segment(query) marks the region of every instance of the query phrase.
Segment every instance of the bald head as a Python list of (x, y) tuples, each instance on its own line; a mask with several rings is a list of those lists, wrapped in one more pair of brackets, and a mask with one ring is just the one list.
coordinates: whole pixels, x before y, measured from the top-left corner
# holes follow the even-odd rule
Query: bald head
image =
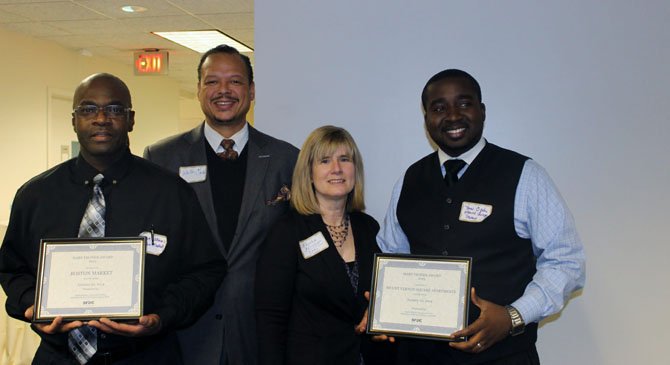
[(117, 100), (120, 104), (130, 108), (132, 107), (131, 95), (128, 87), (119, 77), (106, 73), (98, 73), (89, 76), (82, 80), (78, 87), (76, 89), (73, 98), (73, 109), (80, 105), (81, 102), (88, 89), (95, 85), (96, 86), (104, 85), (105, 88), (109, 89), (109, 92), (114, 94), (122, 100)]
[(128, 133), (133, 130), (135, 113), (132, 109), (130, 93), (126, 84), (120, 79), (113, 75), (103, 73), (92, 75), (83, 80), (75, 90), (73, 102), (72, 124), (80, 145), (80, 154), (88, 163), (102, 173), (127, 152), (129, 144)]

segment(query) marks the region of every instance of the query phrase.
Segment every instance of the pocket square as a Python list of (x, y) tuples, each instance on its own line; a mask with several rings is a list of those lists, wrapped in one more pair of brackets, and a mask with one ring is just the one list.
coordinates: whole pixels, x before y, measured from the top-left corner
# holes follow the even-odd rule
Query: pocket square
[(276, 196), (266, 202), (266, 206), (267, 205), (271, 206), (276, 205), (282, 202), (287, 202), (290, 200), (291, 196), (291, 192), (289, 187), (285, 184), (283, 184)]

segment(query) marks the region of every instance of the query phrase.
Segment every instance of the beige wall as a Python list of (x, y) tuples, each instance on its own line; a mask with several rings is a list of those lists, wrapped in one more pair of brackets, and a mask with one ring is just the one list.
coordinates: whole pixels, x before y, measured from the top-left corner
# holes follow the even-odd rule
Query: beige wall
[[(155, 76), (135, 77), (131, 66), (108, 61), (99, 57), (86, 57), (60, 46), (0, 29), (0, 48), (2, 52), (0, 59), (0, 161), (5, 171), (0, 180), (0, 223), (9, 220), (9, 209), (17, 188), (26, 181), (47, 168), (47, 121), (49, 113), (49, 93), (60, 93), (70, 98), (75, 88), (84, 77), (97, 72), (110, 72), (120, 77), (129, 85), (133, 98), (133, 105), (136, 112), (136, 126), (130, 136), (132, 153), (141, 154), (145, 146), (165, 137), (189, 128), (202, 121), (197, 100), (180, 97), (177, 83), (165, 77)], [(69, 123), (69, 114), (59, 121)], [(72, 131), (72, 140), (77, 138)]]

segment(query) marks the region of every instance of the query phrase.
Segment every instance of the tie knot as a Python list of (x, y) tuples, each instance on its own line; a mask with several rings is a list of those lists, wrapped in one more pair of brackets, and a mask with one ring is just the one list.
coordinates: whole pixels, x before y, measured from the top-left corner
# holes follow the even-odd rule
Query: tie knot
[(457, 174), (464, 166), (466, 164), (463, 160), (457, 159), (451, 159), (446, 161), (445, 160), (444, 166), (447, 173)]
[(444, 180), (447, 187), (453, 186), (458, 180), (458, 172), (467, 164), (463, 160), (457, 159), (451, 159), (446, 161), (445, 161), (444, 165), (446, 173), (445, 172)]
[(104, 178), (105, 177), (101, 174), (97, 174), (97, 175), (93, 177), (93, 181), (95, 185), (100, 185), (100, 184)]
[(225, 150), (229, 150), (232, 149), (235, 143), (236, 142), (232, 139), (223, 139), (220, 144)]
[(218, 154), (219, 157), (225, 160), (233, 160), (237, 159), (238, 155), (238, 154), (233, 148), (234, 144), (235, 146), (235, 141), (232, 139), (223, 139), (220, 144), (224, 149), (224, 151)]

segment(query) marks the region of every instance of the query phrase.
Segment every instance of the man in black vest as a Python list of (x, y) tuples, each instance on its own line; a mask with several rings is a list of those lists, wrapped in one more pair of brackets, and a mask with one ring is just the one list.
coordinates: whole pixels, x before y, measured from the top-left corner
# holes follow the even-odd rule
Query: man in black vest
[(480, 85), (472, 76), (461, 70), (449, 69), (434, 75), (421, 92), (425, 124), (431, 138), (439, 149), (410, 166), (394, 188), (390, 206), (377, 239), (382, 251), (430, 255), (473, 257), (471, 280), (472, 288), (469, 324), (465, 329), (452, 333), (453, 337), (468, 336), (468, 341), (448, 343), (424, 340), (403, 341), (405, 364), (540, 364), (535, 345), (538, 321), (561, 310), (573, 291), (583, 288), (585, 277), (585, 256), (571, 214), (545, 170), (531, 159), (487, 142), (482, 136), (485, 117), (485, 106), (482, 102)]

